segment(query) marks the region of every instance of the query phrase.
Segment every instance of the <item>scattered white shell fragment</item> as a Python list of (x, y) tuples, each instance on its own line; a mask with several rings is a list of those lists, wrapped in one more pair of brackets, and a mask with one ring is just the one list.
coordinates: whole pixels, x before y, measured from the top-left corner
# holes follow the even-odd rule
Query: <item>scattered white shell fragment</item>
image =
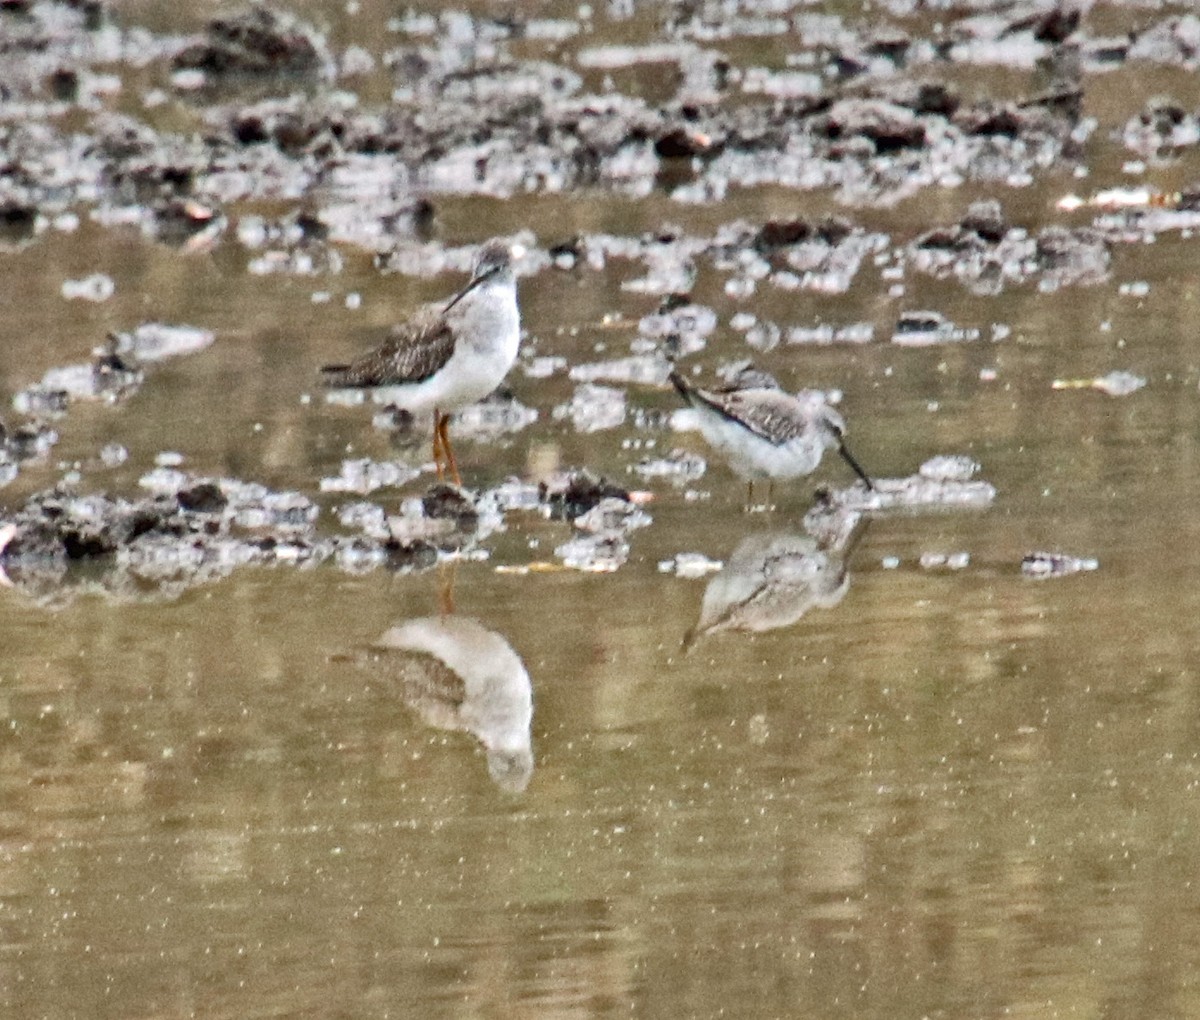
[(155, 322), (149, 322), (138, 326), (130, 333), (115, 334), (116, 340), (115, 352), (119, 354), (131, 354), (140, 362), (153, 362), (197, 352), (206, 348), (214, 342), (216, 336), (212, 331), (188, 325), (172, 325)]
[(678, 577), (689, 579), (696, 579), (720, 571), (723, 567), (723, 561), (710, 559), (702, 553), (685, 552), (677, 554), (672, 558), (658, 562), (658, 570), (662, 573), (671, 573)]
[(556, 420), (571, 419), (577, 431), (587, 433), (605, 430), (618, 426), (624, 421), (626, 413), (625, 391), (618, 389), (583, 382), (576, 389), (570, 402), (554, 408), (551, 416)]
[(95, 273), (78, 280), (64, 280), (61, 289), (62, 296), (66, 299), (81, 299), (99, 303), (108, 300), (115, 292), (115, 285), (112, 278), (102, 273)]
[(962, 551), (949, 554), (945, 553), (929, 552), (922, 553), (919, 559), (920, 566), (924, 569), (939, 569), (960, 570), (966, 568), (969, 564), (969, 553)]
[(921, 477), (939, 481), (967, 481), (977, 473), (980, 467), (978, 462), (966, 455), (939, 455), (925, 461), (918, 470)]
[(107, 468), (118, 468), (130, 458), (130, 452), (119, 443), (110, 443), (100, 451), (100, 462)]
[(555, 548), (555, 555), (561, 559), (564, 566), (584, 572), (599, 573), (608, 573), (616, 571), (629, 557), (629, 544), (622, 536), (610, 534), (582, 535)]
[(396, 487), (405, 484), (417, 475), (417, 471), (400, 461), (372, 461), (368, 459), (342, 461), (339, 476), (322, 478), (320, 482), (320, 492), (346, 492), (365, 495), (383, 487)]
[(674, 449), (666, 457), (654, 459), (645, 459), (627, 469), (645, 479), (662, 478), (677, 484), (685, 484), (697, 480), (705, 474), (707, 464), (703, 457), (680, 450)]
[(980, 329), (973, 327), (960, 327), (939, 312), (924, 310), (904, 313), (900, 316), (890, 341), (900, 346), (919, 347), (978, 340), (980, 336)]
[(1023, 576), (1035, 579), (1043, 579), (1068, 576), (1080, 572), (1097, 570), (1100, 564), (1096, 558), (1082, 558), (1060, 553), (1035, 552), (1026, 555), (1021, 561), (1021, 572)]
[(566, 367), (567, 358), (559, 356), (537, 356), (529, 360), (523, 367), (523, 372), (527, 378), (536, 379), (547, 378)]

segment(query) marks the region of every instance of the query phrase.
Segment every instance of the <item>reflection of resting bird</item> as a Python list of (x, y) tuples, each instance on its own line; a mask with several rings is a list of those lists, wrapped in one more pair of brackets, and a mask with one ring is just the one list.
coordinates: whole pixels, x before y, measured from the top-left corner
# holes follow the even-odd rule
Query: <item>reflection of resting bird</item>
[(390, 403), (412, 413), (434, 412), (433, 452), (439, 480), (448, 466), (456, 483), (462, 483), (448, 434), (449, 412), (483, 399), (498, 387), (517, 358), (520, 330), (515, 281), (511, 263), (514, 252), (505, 241), (491, 240), (479, 250), (469, 283), (443, 307), (425, 309), (395, 328), (383, 344), (347, 365), (327, 365), (321, 369), (324, 385), (339, 388), (373, 388), (378, 401)]
[(391, 627), (376, 643), (371, 667), (396, 684), (403, 699), (431, 727), (469, 732), (481, 742), (486, 751), (490, 776), (502, 789), (518, 793), (526, 788), (533, 770), (531, 743), (532, 699), (531, 680), (521, 660), (504, 638), (474, 620), (453, 615), (406, 620)]
[[(834, 608), (848, 592), (849, 578), (845, 563), (847, 551), (845, 540), (838, 546), (825, 548), (816, 538), (806, 534), (771, 531), (748, 535), (735, 549), (720, 572), (711, 579), (705, 591), (699, 620), (683, 639), (683, 649), (690, 649), (701, 636), (730, 630), (760, 632), (793, 625), (812, 608)], [(858, 518), (855, 514), (845, 533), (846, 539)]]
[(727, 458), (730, 468), (748, 482), (748, 502), (752, 502), (754, 480), (768, 479), (768, 503), (771, 483), (777, 479), (788, 479), (810, 474), (817, 469), (826, 448), (834, 447), (869, 488), (874, 488), (871, 480), (845, 446), (845, 422), (819, 391), (803, 391), (794, 395), (785, 391), (767, 374), (746, 367), (727, 385), (707, 390), (693, 385), (674, 369), (669, 380), (696, 413), (696, 423), (706, 440)]

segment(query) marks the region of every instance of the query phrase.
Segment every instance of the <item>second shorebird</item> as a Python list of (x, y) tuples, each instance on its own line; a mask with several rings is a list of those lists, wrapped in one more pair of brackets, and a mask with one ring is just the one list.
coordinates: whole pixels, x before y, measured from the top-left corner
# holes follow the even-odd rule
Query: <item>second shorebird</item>
[(448, 468), (457, 485), (462, 483), (448, 433), (450, 412), (486, 398), (499, 386), (515, 361), (519, 347), (520, 323), (512, 258), (520, 253), (501, 240), (487, 242), (476, 256), (470, 282), (441, 308), (429, 307), (393, 329), (386, 342), (347, 365), (325, 365), (321, 370), (325, 386), (374, 389), (376, 401), (391, 403), (413, 414), (434, 412), (433, 454), (439, 480)]
[(671, 371), (670, 382), (696, 413), (697, 426), (707, 441), (727, 458), (733, 472), (746, 480), (748, 504), (752, 502), (754, 480), (768, 480), (768, 504), (772, 482), (811, 474), (816, 470), (826, 449), (834, 447), (870, 490), (875, 484), (845, 447), (845, 422), (818, 391), (804, 391), (794, 395), (783, 390), (770, 375), (745, 367), (729, 384), (708, 390), (692, 385), (676, 370)]

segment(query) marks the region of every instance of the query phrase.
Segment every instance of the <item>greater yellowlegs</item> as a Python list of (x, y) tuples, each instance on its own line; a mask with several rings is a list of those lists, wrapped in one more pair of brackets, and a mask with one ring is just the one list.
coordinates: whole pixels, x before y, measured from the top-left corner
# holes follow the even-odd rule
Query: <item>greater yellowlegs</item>
[(325, 365), (321, 370), (325, 386), (375, 389), (374, 399), (414, 413), (434, 412), (433, 454), (439, 480), (448, 467), (456, 484), (462, 483), (448, 433), (449, 412), (483, 399), (499, 386), (516, 359), (519, 346), (520, 323), (512, 259), (521, 253), (502, 240), (493, 240), (482, 246), (475, 260), (470, 282), (441, 308), (427, 308), (393, 330), (386, 342), (347, 365)]
[(818, 466), (826, 449), (834, 447), (870, 490), (874, 483), (845, 447), (845, 422), (819, 391), (784, 392), (768, 374), (747, 367), (725, 386), (709, 389), (694, 386), (674, 369), (669, 378), (675, 388), (696, 413), (696, 424), (707, 441), (727, 458), (730, 468), (748, 482), (748, 500), (752, 500), (754, 480), (788, 479), (811, 474)]

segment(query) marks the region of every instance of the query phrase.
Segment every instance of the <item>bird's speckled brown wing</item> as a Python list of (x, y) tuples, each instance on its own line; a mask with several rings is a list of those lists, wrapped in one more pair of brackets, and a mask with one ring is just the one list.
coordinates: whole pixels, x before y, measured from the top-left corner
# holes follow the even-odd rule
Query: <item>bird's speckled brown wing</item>
[(460, 713), (466, 698), (465, 680), (435, 656), (415, 651), (384, 648), (377, 651), (378, 656), (371, 664), (377, 679), (390, 685), (410, 709), (418, 713), (427, 724), (440, 728), (455, 730), (464, 728)]
[(453, 352), (455, 337), (452, 329), (437, 309), (432, 307), (422, 311), (407, 322), (393, 328), (387, 341), (348, 365), (328, 365), (321, 368), (324, 385), (334, 387), (369, 387), (417, 383), (432, 376), (448, 362)]
[(720, 392), (695, 389), (690, 391), (696, 398), (726, 417), (739, 423), (755, 434), (775, 444), (782, 444), (803, 435), (809, 422), (809, 417), (795, 399), (783, 391), (757, 388)]

